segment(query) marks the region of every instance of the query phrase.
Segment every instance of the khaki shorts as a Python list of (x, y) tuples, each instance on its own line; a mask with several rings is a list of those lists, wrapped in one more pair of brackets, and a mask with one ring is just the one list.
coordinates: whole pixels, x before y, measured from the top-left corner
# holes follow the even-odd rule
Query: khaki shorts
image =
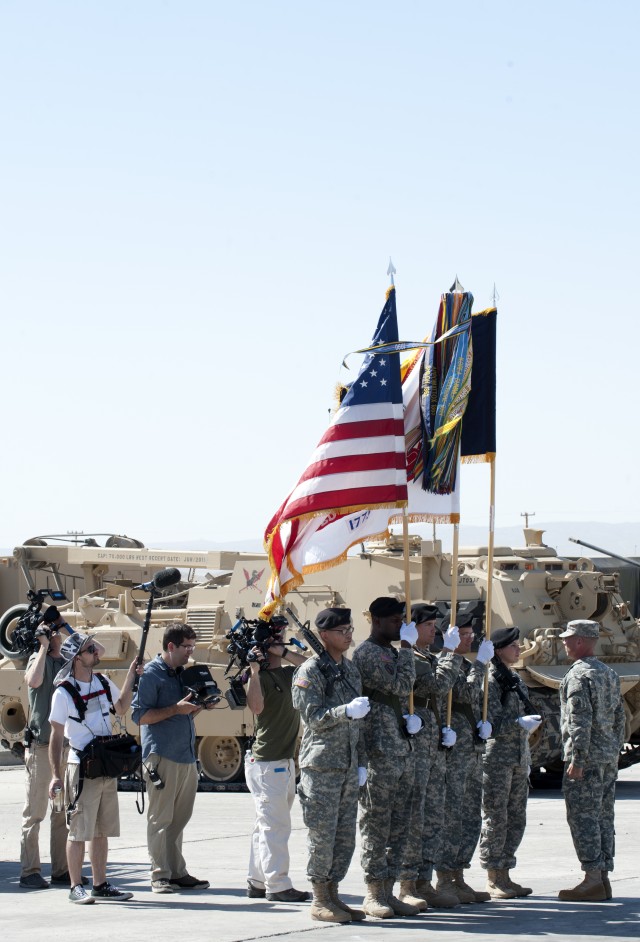
[[(84, 779), (82, 790), (76, 806), (70, 817), (68, 840), (73, 841), (89, 841), (98, 837), (116, 837), (120, 835), (118, 798), (117, 791), (117, 779), (101, 777), (94, 779)], [(79, 776), (79, 764), (68, 764), (66, 769), (65, 788), (67, 802), (72, 801), (77, 791)]]

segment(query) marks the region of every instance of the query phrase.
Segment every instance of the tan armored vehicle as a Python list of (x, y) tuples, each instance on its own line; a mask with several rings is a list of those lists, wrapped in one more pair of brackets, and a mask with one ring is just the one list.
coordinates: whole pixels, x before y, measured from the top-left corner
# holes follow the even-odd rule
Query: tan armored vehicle
[[(223, 692), (229, 686), (223, 675), (228, 660), (226, 635), (239, 617), (256, 618), (263, 602), (269, 572), (266, 555), (230, 552), (178, 552), (151, 550), (128, 538), (111, 536), (99, 547), (93, 538), (65, 545), (49, 538), (27, 541), (0, 565), (0, 598), (25, 599), (27, 588), (53, 587), (65, 592), (70, 601), (68, 607), (59, 606), (72, 626), (94, 630), (107, 651), (102, 667), (118, 682), (138, 649), (147, 595), (133, 588), (165, 566), (176, 566), (183, 574), (183, 582), (165, 591), (154, 609), (146, 654), (153, 656), (160, 651), (163, 624), (175, 618), (185, 619), (199, 634), (194, 660), (212, 665), (212, 674)], [(619, 593), (617, 575), (597, 572), (591, 559), (563, 559), (541, 542), (539, 531), (528, 530), (525, 548), (495, 547), (493, 565), (493, 629), (512, 624), (520, 626), (523, 651), (518, 668), (530, 689), (530, 698), (544, 714), (546, 721), (532, 740), (534, 768), (555, 772), (561, 767), (557, 687), (569, 666), (558, 634), (568, 619), (592, 618), (600, 622), (604, 632), (596, 653), (620, 674), (627, 720), (627, 744), (622, 764), (640, 761), (640, 629)], [(366, 612), (372, 599), (380, 595), (404, 593), (404, 562), (401, 538), (366, 544), (342, 565), (312, 577), (287, 596), (287, 603), (301, 621), (312, 620), (323, 607), (344, 603), (353, 610), (356, 645), (369, 634)], [(215, 710), (200, 714), (196, 721), (201, 766), (206, 777), (215, 782), (231, 782), (241, 777), (244, 746), (253, 729), (252, 716), (247, 709), (231, 709), (224, 698)], [(12, 606), (0, 619), (0, 648), (7, 656), (0, 664), (0, 738), (10, 745), (20, 742), (25, 722), (24, 662), (11, 655), (11, 633), (26, 605)], [(447, 623), (452, 576), (450, 555), (442, 552), (440, 541), (426, 541), (414, 535), (411, 539), (411, 598), (437, 602)], [(458, 621), (471, 620), (478, 638), (483, 634), (488, 566), (486, 546), (461, 549), (458, 567)]]

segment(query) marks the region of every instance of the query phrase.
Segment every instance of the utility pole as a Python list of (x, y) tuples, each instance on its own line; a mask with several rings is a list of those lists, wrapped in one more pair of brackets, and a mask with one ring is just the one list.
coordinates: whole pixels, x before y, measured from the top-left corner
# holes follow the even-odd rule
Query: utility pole
[(535, 516), (535, 512), (525, 512), (520, 514), (520, 516), (525, 518), (525, 527), (528, 528), (529, 526), (529, 517), (531, 517)]

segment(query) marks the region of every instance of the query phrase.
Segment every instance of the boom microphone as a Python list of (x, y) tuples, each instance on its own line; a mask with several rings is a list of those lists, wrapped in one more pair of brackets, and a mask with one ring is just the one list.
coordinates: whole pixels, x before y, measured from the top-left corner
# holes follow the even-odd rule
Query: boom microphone
[(144, 590), (148, 592), (154, 589), (159, 590), (175, 584), (180, 581), (181, 577), (180, 571), (176, 568), (170, 567), (156, 573), (151, 581), (146, 583), (135, 586), (134, 589)]

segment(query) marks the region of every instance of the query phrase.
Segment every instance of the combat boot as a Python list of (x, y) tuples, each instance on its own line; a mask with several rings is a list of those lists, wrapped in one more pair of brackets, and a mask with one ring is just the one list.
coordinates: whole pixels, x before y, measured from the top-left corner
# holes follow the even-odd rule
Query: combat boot
[(351, 922), (351, 915), (334, 903), (330, 896), (329, 883), (312, 882), (313, 897), (310, 912), (312, 918), (321, 921), (335, 923), (344, 923)]
[(612, 899), (612, 890), (610, 882), (608, 876), (608, 870), (602, 870), (601, 873), (602, 882), (604, 886), (606, 894), (606, 899), (608, 900)]
[(605, 901), (607, 898), (607, 892), (602, 879), (602, 874), (600, 870), (586, 871), (583, 881), (573, 888), (565, 890), (561, 890), (558, 895), (558, 899), (566, 901)]
[(436, 888), (436, 892), (455, 896), (459, 903), (467, 904), (475, 901), (475, 893), (469, 889), (469, 893), (454, 884), (454, 877), (455, 875), (453, 871), (436, 871), (437, 879)]
[(510, 888), (515, 891), (517, 897), (524, 897), (532, 894), (532, 888), (522, 886), (511, 879), (509, 870), (508, 869), (505, 871), (506, 875), (506, 881)]
[(401, 881), (399, 885), (399, 891), (398, 898), (405, 903), (417, 907), (419, 911), (426, 911), (428, 908), (428, 901), (418, 893), (417, 887), (415, 881)]
[(416, 887), (418, 895), (426, 899), (429, 906), (435, 908), (454, 908), (460, 905), (459, 901), (456, 895), (443, 889), (439, 890), (435, 889), (428, 880), (425, 879), (416, 881)]
[(511, 899), (515, 898), (519, 895), (514, 888), (508, 883), (508, 871), (505, 869), (489, 869), (487, 873), (487, 881), (486, 888), (491, 899)]
[(472, 902), (484, 902), (490, 899), (490, 894), (484, 891), (476, 891), (464, 881), (464, 870), (461, 868), (453, 872), (453, 878), (452, 885), (459, 891), (463, 891), (473, 896)]
[(394, 917), (394, 911), (388, 904), (386, 898), (386, 893), (384, 881), (380, 880), (375, 880), (366, 882), (367, 892), (363, 902), (363, 910), (365, 914), (382, 919)]
[(335, 905), (350, 915), (352, 921), (360, 921), (365, 920), (366, 916), (362, 910), (352, 908), (339, 898), (338, 891), (338, 884), (334, 881), (330, 881), (328, 885), (330, 898)]
[(387, 905), (391, 908), (394, 914), (398, 916), (409, 916), (418, 915), (420, 911), (419, 907), (402, 901), (393, 895), (394, 878), (389, 878), (384, 881), (384, 885), (386, 896)]

